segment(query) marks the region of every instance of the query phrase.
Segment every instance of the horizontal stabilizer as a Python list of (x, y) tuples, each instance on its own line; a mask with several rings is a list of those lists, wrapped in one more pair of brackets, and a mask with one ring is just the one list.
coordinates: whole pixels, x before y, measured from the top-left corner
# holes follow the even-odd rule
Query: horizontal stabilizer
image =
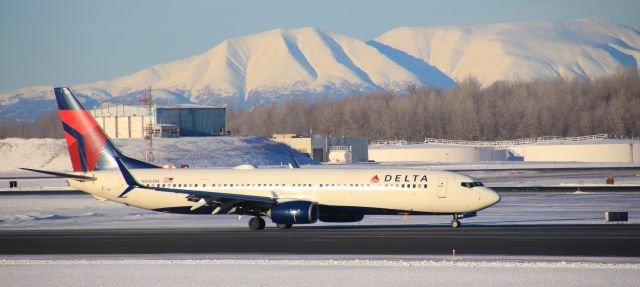
[(94, 177), (75, 174), (66, 173), (41, 170), (26, 168), (21, 168), (19, 169), (35, 172), (52, 175), (54, 176), (72, 179), (80, 181), (93, 181), (97, 179)]

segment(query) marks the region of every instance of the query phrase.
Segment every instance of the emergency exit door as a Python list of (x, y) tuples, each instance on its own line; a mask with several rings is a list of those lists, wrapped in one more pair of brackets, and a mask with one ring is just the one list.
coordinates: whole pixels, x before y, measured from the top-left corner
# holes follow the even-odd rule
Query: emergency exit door
[(447, 192), (447, 178), (443, 177), (439, 178), (438, 179), (437, 190), (437, 194), (438, 198), (446, 198)]

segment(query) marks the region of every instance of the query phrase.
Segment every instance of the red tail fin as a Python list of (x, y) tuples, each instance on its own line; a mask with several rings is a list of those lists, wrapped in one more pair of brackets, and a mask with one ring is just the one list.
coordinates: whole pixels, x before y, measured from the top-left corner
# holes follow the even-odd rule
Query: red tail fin
[(141, 161), (124, 156), (115, 146), (69, 88), (54, 88), (57, 102), (66, 140), (74, 171), (82, 171), (84, 172), (97, 170), (114, 169), (119, 168), (113, 156), (119, 156), (125, 164), (130, 168), (156, 168), (157, 166)]

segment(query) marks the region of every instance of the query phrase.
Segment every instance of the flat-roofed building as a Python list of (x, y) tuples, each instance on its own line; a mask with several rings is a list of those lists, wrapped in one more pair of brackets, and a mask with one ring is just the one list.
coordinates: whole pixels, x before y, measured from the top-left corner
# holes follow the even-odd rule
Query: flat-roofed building
[(105, 105), (96, 107), (89, 111), (110, 138), (144, 138), (146, 129), (151, 129), (153, 137), (198, 136), (217, 136), (226, 134), (226, 109), (222, 107), (186, 104), (187, 105), (154, 106), (150, 109), (143, 105)]
[(274, 134), (272, 140), (286, 144), (315, 160), (323, 162), (364, 162), (368, 161), (368, 139), (365, 137), (325, 137), (321, 135), (314, 135), (310, 137), (294, 134)]

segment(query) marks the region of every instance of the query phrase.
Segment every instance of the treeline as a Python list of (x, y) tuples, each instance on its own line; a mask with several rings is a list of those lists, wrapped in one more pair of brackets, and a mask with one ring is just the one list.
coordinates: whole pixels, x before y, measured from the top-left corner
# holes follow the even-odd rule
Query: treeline
[(61, 122), (59, 118), (57, 110), (53, 111), (42, 112), (34, 121), (2, 120), (0, 120), (0, 138), (63, 138), (64, 134), (63, 133)]
[[(470, 78), (459, 83), (455, 88), (448, 90), (416, 87), (400, 92), (377, 92), (336, 99), (328, 97), (317, 102), (294, 97), (281, 103), (262, 105), (249, 109), (233, 107), (227, 109), (227, 128), (235, 135), (270, 136), (275, 133), (288, 133), (307, 134), (311, 132), (334, 136), (366, 136), (371, 140), (389, 140), (398, 139), (421, 142), (426, 137), (471, 140), (496, 140), (543, 136), (576, 136), (603, 133), (640, 137), (640, 78), (637, 69), (627, 69), (595, 80), (561, 79), (530, 81), (501, 81), (485, 87), (481, 86), (477, 80)], [(59, 138), (63, 137), (61, 125), (56, 111), (42, 113), (34, 122), (0, 120), (0, 138), (13, 137), (44, 137)]]
[(402, 92), (377, 92), (335, 100), (329, 98), (313, 102), (302, 99), (291, 99), (279, 104), (262, 105), (251, 109), (232, 108), (228, 110), (227, 125), (232, 134), (270, 136), (274, 133), (290, 133), (307, 134), (311, 132), (334, 136), (366, 136), (371, 140), (388, 140), (399, 139), (413, 141), (423, 141), (426, 137), (437, 138), (474, 140), (496, 140), (543, 136), (575, 136), (606, 133), (636, 137), (640, 136), (640, 79), (637, 69), (627, 69), (595, 80), (563, 79), (528, 81), (502, 81), (483, 87), (473, 78), (466, 79), (449, 91), (429, 88), (412, 88)]

